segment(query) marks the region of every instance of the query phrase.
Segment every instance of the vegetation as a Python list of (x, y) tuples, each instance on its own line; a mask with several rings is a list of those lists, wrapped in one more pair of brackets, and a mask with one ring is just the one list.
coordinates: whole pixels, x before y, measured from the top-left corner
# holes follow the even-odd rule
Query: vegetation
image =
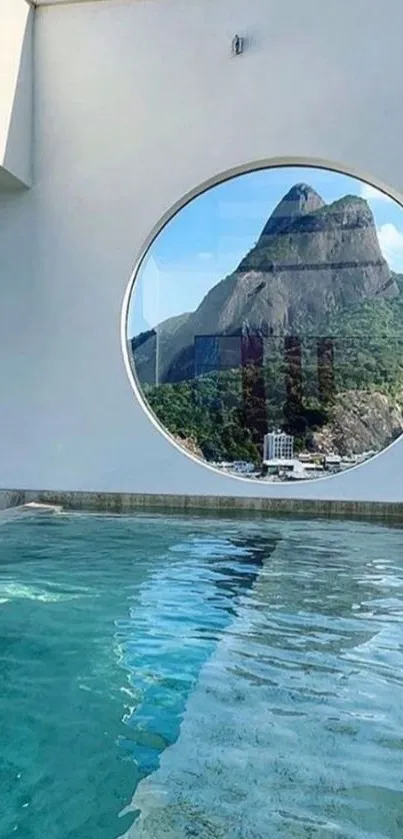
[(313, 433), (331, 420), (334, 401), (338, 394), (348, 391), (375, 391), (384, 393), (392, 402), (403, 390), (403, 278), (395, 276), (402, 293), (394, 299), (379, 298), (364, 301), (354, 309), (340, 312), (323, 324), (322, 334), (332, 339), (333, 373), (327, 390), (321, 389), (318, 377), (317, 338), (301, 332), (302, 374), (298, 372), (298, 362), (284, 357), (284, 339), (265, 338), (265, 361), (260, 371), (255, 368), (233, 369), (210, 373), (199, 378), (173, 384), (166, 383), (159, 386), (144, 385), (144, 394), (158, 419), (173, 435), (195, 441), (207, 460), (247, 460), (258, 464), (261, 460), (263, 433), (278, 425), (295, 435), (296, 450), (311, 448)]

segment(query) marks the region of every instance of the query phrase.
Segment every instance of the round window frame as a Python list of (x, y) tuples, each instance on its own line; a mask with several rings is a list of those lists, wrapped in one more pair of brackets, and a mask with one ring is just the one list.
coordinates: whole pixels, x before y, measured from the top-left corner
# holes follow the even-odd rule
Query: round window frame
[[(127, 376), (137, 401), (148, 419), (155, 428), (174, 449), (197, 466), (205, 469), (220, 477), (260, 487), (273, 487), (273, 483), (264, 481), (255, 477), (249, 477), (222, 470), (199, 457), (182, 445), (177, 440), (158, 418), (145, 397), (136, 370), (129, 345), (128, 324), (130, 303), (141, 268), (154, 243), (165, 228), (188, 204), (213, 188), (243, 175), (270, 169), (293, 168), (307, 168), (323, 170), (350, 177), (369, 187), (374, 188), (398, 204), (403, 212), (403, 195), (393, 188), (383, 182), (344, 164), (320, 158), (302, 157), (280, 157), (264, 159), (234, 166), (210, 177), (184, 194), (162, 214), (140, 247), (121, 305), (120, 330), (120, 344)], [(399, 443), (403, 443), (403, 431), (397, 438), (367, 460), (350, 467), (343, 472), (307, 479), (302, 483), (311, 485), (336, 480), (370, 465)], [(297, 482), (290, 480), (285, 480), (275, 486), (295, 486)]]

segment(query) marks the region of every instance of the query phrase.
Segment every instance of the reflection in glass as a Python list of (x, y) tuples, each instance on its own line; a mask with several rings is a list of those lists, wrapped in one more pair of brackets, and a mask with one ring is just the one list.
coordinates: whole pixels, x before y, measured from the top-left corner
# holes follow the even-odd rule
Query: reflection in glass
[(136, 377), (146, 400), (160, 422), (185, 449), (222, 469), (266, 481), (315, 478), (359, 464), (395, 440), (403, 430), (403, 210), (395, 201), (354, 178), (317, 168), (280, 167), (242, 174), (211, 189), (189, 203), (160, 232), (143, 261), (135, 279), (128, 314), (129, 349)]

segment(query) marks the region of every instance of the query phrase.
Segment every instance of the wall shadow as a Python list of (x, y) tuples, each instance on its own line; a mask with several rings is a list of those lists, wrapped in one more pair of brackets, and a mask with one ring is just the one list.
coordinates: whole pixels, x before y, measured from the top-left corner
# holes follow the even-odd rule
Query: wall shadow
[(19, 189), (30, 186), (32, 181), (32, 171), (33, 109), (33, 36), (35, 11), (31, 6), (27, 11), (21, 46), (13, 99), (4, 151), (4, 156), (0, 166), (0, 190), (5, 191)]

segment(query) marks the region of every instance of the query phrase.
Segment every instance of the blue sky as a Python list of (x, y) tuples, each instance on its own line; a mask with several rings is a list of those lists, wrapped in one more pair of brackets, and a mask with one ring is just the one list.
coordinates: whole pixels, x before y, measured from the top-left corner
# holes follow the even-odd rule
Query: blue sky
[(327, 203), (347, 194), (357, 194), (367, 199), (373, 212), (382, 251), (392, 270), (403, 271), (403, 210), (396, 202), (359, 180), (326, 170), (297, 167), (282, 167), (244, 174), (216, 186), (196, 198), (180, 211), (166, 226), (151, 246), (134, 285), (129, 309), (128, 330), (130, 336), (155, 326), (167, 317), (195, 309), (211, 287), (233, 271), (239, 262), (257, 240), (266, 221), (279, 201), (294, 184), (303, 181), (315, 189)]

